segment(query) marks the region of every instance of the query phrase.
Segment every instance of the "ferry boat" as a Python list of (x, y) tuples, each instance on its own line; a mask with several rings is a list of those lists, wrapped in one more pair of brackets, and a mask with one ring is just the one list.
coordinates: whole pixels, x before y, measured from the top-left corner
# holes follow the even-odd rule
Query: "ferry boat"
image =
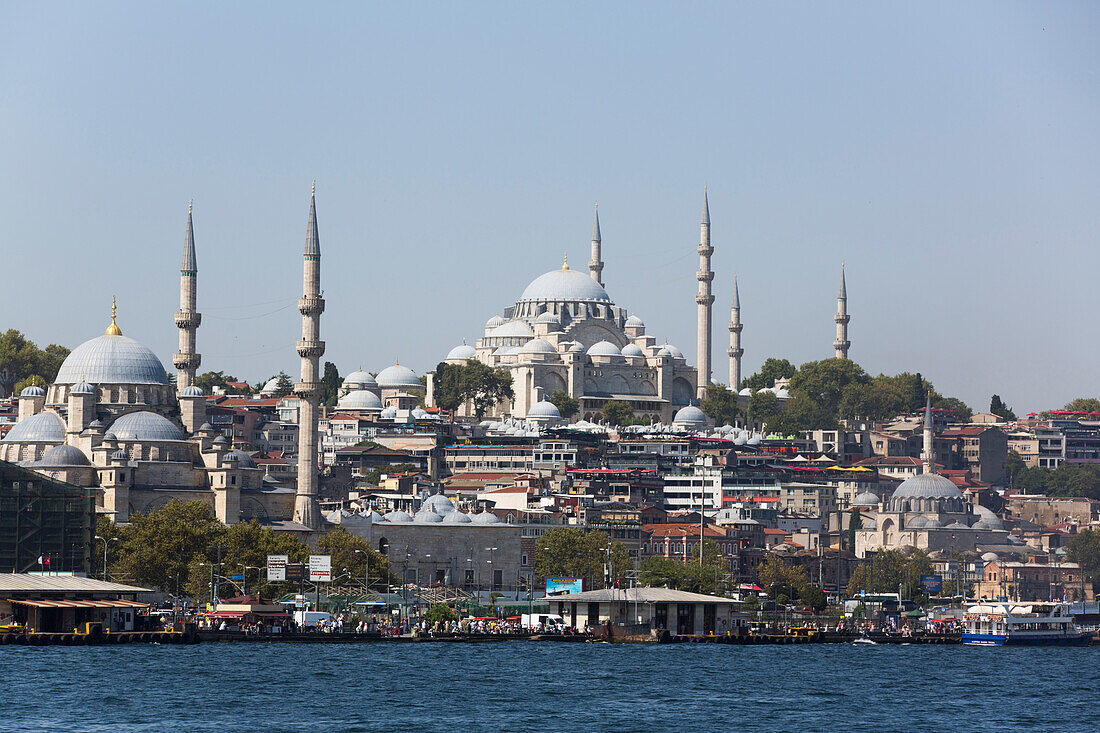
[(961, 642), (966, 645), (1029, 645), (1084, 646), (1089, 644), (1091, 634), (1077, 627), (1065, 604), (1053, 603), (1019, 603), (998, 602), (979, 604), (968, 608), (964, 616), (965, 628)]

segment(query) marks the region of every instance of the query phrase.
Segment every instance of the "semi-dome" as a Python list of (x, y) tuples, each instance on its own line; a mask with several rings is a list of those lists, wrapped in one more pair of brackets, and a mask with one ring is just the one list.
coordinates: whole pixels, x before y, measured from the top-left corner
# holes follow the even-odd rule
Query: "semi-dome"
[(616, 345), (608, 341), (604, 340), (596, 343), (588, 349), (587, 354), (590, 356), (622, 356), (622, 353)]
[(62, 363), (54, 383), (69, 385), (84, 381), (99, 384), (148, 384), (169, 385), (169, 380), (162, 363), (149, 348), (130, 338), (120, 335), (109, 335), (105, 334), (85, 342), (72, 351)]
[(560, 318), (551, 312), (547, 311), (539, 315), (535, 320), (535, 324), (557, 325), (561, 323)]
[(544, 399), (533, 406), (528, 412), (527, 417), (530, 418), (556, 419), (561, 419), (561, 414), (559, 409), (551, 402)]
[(474, 348), (466, 344), (460, 344), (449, 351), (446, 358), (448, 360), (463, 360), (477, 357)]
[(382, 370), (376, 377), (376, 381), (379, 386), (385, 388), (421, 388), (422, 386), (416, 374), (410, 369), (399, 364), (395, 364)]
[(629, 357), (633, 358), (638, 357), (644, 357), (645, 355), (640, 347), (633, 343), (629, 343), (623, 347), (621, 354), (625, 357)]
[(852, 506), (876, 507), (879, 503), (879, 499), (877, 495), (869, 491), (867, 492), (863, 492), (855, 496), (852, 503)]
[(355, 410), (382, 410), (383, 406), (381, 400), (374, 392), (360, 389), (349, 392), (339, 399), (337, 405), (338, 409)]
[(374, 377), (368, 372), (361, 370), (357, 370), (347, 375), (343, 380), (342, 385), (347, 388), (354, 389), (376, 388), (378, 386)]
[(523, 354), (556, 354), (557, 352), (554, 346), (547, 341), (541, 338), (535, 338), (520, 347), (518, 353)]
[(453, 502), (446, 497), (440, 494), (436, 494), (431, 496), (424, 502), (423, 507), (429, 508), (436, 513), (442, 516), (445, 516), (457, 510)]
[(239, 468), (256, 468), (257, 466), (253, 458), (243, 451), (238, 449), (234, 449), (225, 454), (225, 460), (229, 461), (233, 461), (237, 463)]
[(925, 528), (928, 524), (928, 520), (922, 516), (918, 515), (906, 521), (906, 529), (912, 529)]
[(962, 498), (962, 494), (953, 482), (944, 477), (934, 473), (924, 473), (907, 479), (901, 483), (892, 495), (891, 499), (914, 498)]
[(202, 389), (194, 384), (185, 388), (181, 392), (181, 397), (203, 397), (204, 393)]
[(987, 563), (992, 562), (999, 560), (999, 557), (997, 553), (991, 551), (983, 554), (981, 557), (982, 560)]
[(40, 467), (90, 466), (90, 462), (86, 455), (76, 447), (69, 445), (58, 445), (50, 448), (44, 452), (41, 458), (35, 465)]
[(64, 442), (66, 435), (65, 423), (54, 412), (44, 411), (20, 421), (14, 425), (3, 439), (4, 442), (14, 443), (19, 442)]
[(978, 521), (974, 526), (975, 529), (993, 530), (1003, 530), (1003, 523), (997, 515), (989, 509), (981, 505), (977, 505), (974, 510), (979, 517)]
[(563, 269), (546, 272), (530, 283), (519, 298), (519, 302), (530, 301), (597, 301), (610, 303), (611, 300), (604, 288), (587, 274), (577, 270)]
[(644, 323), (641, 318), (636, 315), (630, 315), (625, 322), (625, 327), (644, 327)]
[(37, 385), (32, 385), (23, 389), (20, 393), (20, 397), (32, 398), (39, 397), (46, 397), (46, 392), (42, 387)]
[(494, 315), (485, 323), (485, 328), (490, 330), (498, 327), (504, 324), (504, 319), (499, 315)]
[(472, 523), (485, 525), (492, 524), (496, 524), (500, 523), (500, 519), (494, 514), (484, 509), (482, 512), (472, 517)]
[(524, 320), (513, 320), (502, 324), (491, 331), (488, 335), (489, 338), (503, 338), (507, 337), (514, 338), (535, 336), (529, 325)]
[(126, 414), (120, 417), (111, 425), (110, 430), (119, 441), (183, 441), (185, 437), (179, 428), (165, 417), (149, 411), (140, 411)]
[(707, 427), (707, 417), (700, 408), (689, 405), (678, 410), (674, 417), (673, 421), (674, 425), (692, 427)]

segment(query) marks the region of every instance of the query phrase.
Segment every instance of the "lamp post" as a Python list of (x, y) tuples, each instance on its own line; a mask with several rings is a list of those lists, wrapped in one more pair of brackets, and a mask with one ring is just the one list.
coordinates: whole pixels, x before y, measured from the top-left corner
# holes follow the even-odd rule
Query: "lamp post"
[(493, 547), (484, 548), (490, 552), (489, 568), (490, 576), (490, 599), (491, 599), (495, 586), (495, 575), (493, 567), (494, 552), (500, 548), (494, 546)]
[(103, 577), (104, 581), (107, 581), (107, 570), (108, 548), (110, 542), (118, 541), (122, 538), (117, 537), (111, 538), (106, 538), (98, 535), (94, 537), (96, 539), (104, 541), (104, 554)]
[(261, 568), (255, 566), (239, 565), (243, 571), (242, 576), (244, 583), (244, 594), (247, 595), (247, 570), (253, 569), (257, 570), (257, 596), (261, 596), (261, 587), (262, 577)]
[(370, 558), (369, 554), (360, 549), (355, 549), (354, 554), (361, 554), (365, 555), (364, 585), (364, 589), (365, 593), (369, 593), (369, 570)]

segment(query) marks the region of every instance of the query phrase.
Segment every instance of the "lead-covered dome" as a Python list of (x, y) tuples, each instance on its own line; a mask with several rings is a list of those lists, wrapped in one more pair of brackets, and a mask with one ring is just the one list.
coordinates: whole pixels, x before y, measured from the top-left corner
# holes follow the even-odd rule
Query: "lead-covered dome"
[(383, 406), (380, 398), (374, 393), (370, 391), (360, 389), (349, 392), (338, 400), (337, 406), (339, 409), (356, 410), (382, 410)]
[(146, 384), (169, 385), (169, 380), (163, 364), (149, 348), (129, 337), (105, 334), (85, 342), (72, 351), (62, 364), (54, 381), (58, 384), (70, 385), (85, 381), (97, 384)]
[(588, 275), (578, 271), (563, 268), (543, 274), (530, 283), (519, 298), (519, 302), (532, 301), (594, 301), (611, 303), (611, 299), (602, 286)]
[(362, 370), (358, 370), (347, 375), (342, 382), (342, 386), (349, 389), (364, 389), (375, 388), (378, 386), (374, 377), (368, 372)]
[(445, 516), (458, 510), (454, 503), (446, 497), (440, 494), (434, 494), (425, 501), (423, 506), (430, 509), (441, 516)]
[(596, 343), (588, 349), (587, 354), (590, 356), (604, 356), (613, 357), (622, 356), (622, 353), (616, 345), (608, 341), (604, 340)]
[(463, 360), (477, 357), (474, 348), (466, 344), (461, 344), (451, 349), (446, 358), (448, 360)]
[(20, 421), (9, 430), (3, 441), (11, 443), (20, 442), (64, 442), (66, 435), (66, 426), (59, 416), (52, 412), (44, 411)]
[(902, 499), (907, 498), (912, 499), (937, 498), (959, 499), (963, 498), (962, 494), (953, 482), (944, 477), (934, 473), (924, 473), (907, 479), (901, 483), (892, 495), (890, 499)]
[(32, 385), (23, 389), (20, 393), (20, 397), (28, 398), (45, 397), (46, 393), (42, 387), (37, 385)]
[(645, 354), (640, 347), (633, 343), (629, 343), (623, 347), (621, 354), (625, 357), (636, 358), (644, 358)]
[(422, 386), (418, 377), (412, 370), (399, 364), (395, 364), (382, 370), (376, 377), (376, 381), (379, 386), (385, 388), (421, 388)]
[(530, 327), (525, 321), (519, 320), (513, 320), (502, 324), (491, 331), (487, 336), (491, 338), (500, 338), (511, 337), (518, 338), (531, 337), (535, 334)]
[(694, 427), (706, 427), (708, 423), (705, 413), (697, 407), (689, 405), (680, 409), (675, 415), (672, 423), (677, 426)]
[(872, 492), (866, 491), (855, 496), (852, 502), (852, 506), (875, 507), (879, 506), (879, 499), (877, 495)]
[(519, 354), (556, 354), (557, 352), (554, 346), (544, 339), (539, 338), (535, 338), (525, 344), (519, 348)]
[(533, 406), (528, 412), (527, 417), (530, 418), (556, 419), (561, 419), (561, 414), (558, 408), (551, 402), (544, 399)]
[(87, 466), (92, 465), (86, 455), (76, 447), (69, 445), (57, 445), (46, 450), (39, 461), (35, 465), (39, 467), (56, 467)]
[(110, 426), (109, 431), (118, 441), (183, 441), (185, 437), (179, 428), (168, 419), (156, 413), (145, 411), (139, 411), (126, 414), (120, 417)]

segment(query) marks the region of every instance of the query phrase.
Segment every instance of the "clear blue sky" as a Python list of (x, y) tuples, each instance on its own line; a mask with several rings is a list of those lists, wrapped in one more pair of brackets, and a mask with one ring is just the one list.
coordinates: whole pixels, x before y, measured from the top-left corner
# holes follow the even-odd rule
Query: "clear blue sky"
[(851, 356), (873, 373), (915, 370), (982, 410), (995, 391), (1019, 412), (1058, 406), (1076, 395), (1097, 395), (1096, 273), (1100, 267), (1100, 5), (1093, 3), (600, 3), (250, 4), (9, 4), (0, 13), (6, 31), (0, 49), (0, 224), (6, 279), (2, 328), (18, 327), (38, 342), (74, 345), (103, 331), (116, 293), (123, 332), (151, 346), (168, 365), (177, 340), (178, 270), (188, 199), (195, 198), (203, 369), (221, 369), (254, 382), (281, 369), (297, 374), (298, 296), (310, 183), (316, 178), (327, 309), (321, 331), (341, 372), (402, 362), (422, 373), (517, 297), (529, 280), (559, 265), (565, 249), (576, 268), (586, 263), (593, 201), (600, 206), (610, 296), (695, 360), (695, 250), (703, 185), (709, 184), (715, 253), (715, 374), (725, 378), (728, 311), (734, 271), (741, 277), (746, 375), (773, 354), (799, 362), (831, 356), (840, 262), (848, 262)]

